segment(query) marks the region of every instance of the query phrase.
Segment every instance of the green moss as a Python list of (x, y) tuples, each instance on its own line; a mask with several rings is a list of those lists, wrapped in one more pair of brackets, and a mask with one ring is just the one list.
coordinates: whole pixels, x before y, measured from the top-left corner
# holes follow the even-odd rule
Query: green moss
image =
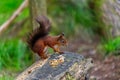
[(69, 80), (76, 80), (72, 77), (74, 76), (72, 76), (68, 73), (66, 73), (66, 78), (64, 79)]

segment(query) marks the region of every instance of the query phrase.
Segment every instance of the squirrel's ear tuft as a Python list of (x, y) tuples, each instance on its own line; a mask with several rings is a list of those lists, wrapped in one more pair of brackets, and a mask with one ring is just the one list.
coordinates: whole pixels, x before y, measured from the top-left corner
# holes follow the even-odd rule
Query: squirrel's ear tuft
[(64, 36), (64, 35), (63, 31), (61, 35)]
[(59, 35), (57, 40), (59, 40), (65, 35), (61, 34)]

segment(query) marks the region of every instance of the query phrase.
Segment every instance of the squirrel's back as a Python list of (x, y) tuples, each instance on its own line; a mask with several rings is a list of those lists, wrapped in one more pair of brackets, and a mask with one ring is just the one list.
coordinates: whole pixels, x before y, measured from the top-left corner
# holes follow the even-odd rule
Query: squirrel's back
[(50, 30), (51, 24), (48, 18), (44, 16), (40, 16), (36, 18), (36, 21), (40, 24), (38, 25), (40, 26), (35, 29), (30, 33), (29, 34), (27, 40), (27, 42), (31, 49), (32, 49), (34, 45), (37, 40), (46, 36), (47, 36)]

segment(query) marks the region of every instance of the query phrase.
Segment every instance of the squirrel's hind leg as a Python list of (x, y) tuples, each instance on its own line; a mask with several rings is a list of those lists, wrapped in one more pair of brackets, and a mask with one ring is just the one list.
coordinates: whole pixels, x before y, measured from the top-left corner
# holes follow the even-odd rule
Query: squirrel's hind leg
[(44, 49), (41, 49), (38, 54), (42, 59), (45, 59), (49, 57), (45, 54)]

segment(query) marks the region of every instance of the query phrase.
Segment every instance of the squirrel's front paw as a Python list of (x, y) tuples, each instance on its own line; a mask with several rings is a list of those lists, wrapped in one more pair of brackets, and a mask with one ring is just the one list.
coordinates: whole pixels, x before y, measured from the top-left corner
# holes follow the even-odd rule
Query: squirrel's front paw
[(61, 52), (58, 53), (63, 54), (65, 53), (61, 51)]
[(43, 59), (47, 59), (48, 57), (49, 56), (45, 55), (41, 57)]

